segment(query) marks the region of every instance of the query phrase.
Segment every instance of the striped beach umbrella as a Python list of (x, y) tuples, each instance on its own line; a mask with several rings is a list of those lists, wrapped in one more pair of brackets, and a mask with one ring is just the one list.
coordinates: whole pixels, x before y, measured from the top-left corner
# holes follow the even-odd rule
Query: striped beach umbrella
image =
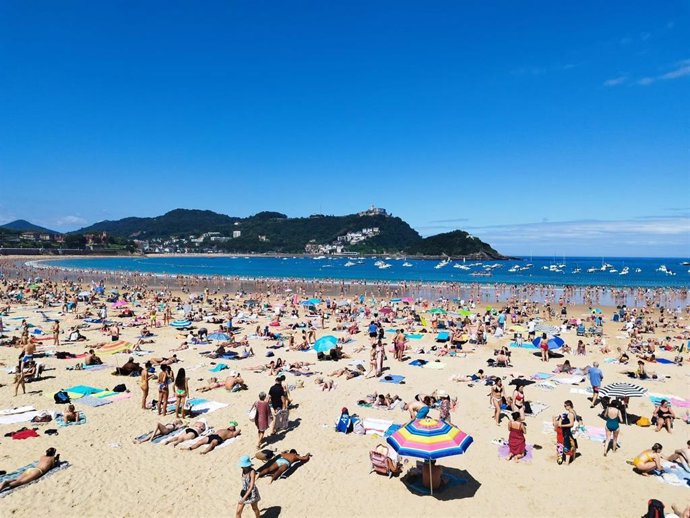
[(133, 347), (132, 343), (124, 340), (119, 340), (121, 341), (112, 342), (101, 347), (98, 351), (104, 354), (114, 354), (129, 350)]
[[(449, 456), (463, 454), (472, 443), (473, 438), (456, 427), (443, 421), (430, 418), (413, 420), (388, 437), (387, 441), (400, 455), (421, 458), (428, 461)], [(429, 462), (429, 468), (431, 476), (431, 466)]]
[(187, 320), (173, 320), (170, 325), (178, 329), (183, 329), (191, 326), (192, 325), (191, 321)]
[(627, 397), (641, 397), (648, 391), (647, 388), (637, 385), (625, 382), (618, 382), (602, 387), (600, 391), (600, 395), (606, 397), (618, 397), (622, 398)]
[(451, 424), (431, 418), (426, 418), (414, 420), (402, 427), (390, 436), (387, 441), (400, 455), (409, 456), (430, 460), (464, 453), (473, 441), (473, 438)]

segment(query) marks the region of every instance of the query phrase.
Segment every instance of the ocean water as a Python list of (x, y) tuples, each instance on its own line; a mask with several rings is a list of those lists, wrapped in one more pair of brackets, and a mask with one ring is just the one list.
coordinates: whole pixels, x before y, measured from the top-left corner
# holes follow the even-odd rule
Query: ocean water
[[(526, 257), (519, 261), (451, 262), (440, 267), (437, 260), (409, 260), (384, 257), (370, 258), (329, 257), (320, 259), (312, 257), (272, 257), (186, 256), (164, 257), (152, 256), (146, 257), (85, 258), (39, 261), (48, 265), (74, 269), (92, 269), (104, 271), (135, 271), (155, 274), (217, 276), (236, 276), (248, 278), (288, 278), (389, 281), (528, 284), (663, 287), (690, 287), (690, 267), (680, 264), (688, 259), (670, 258), (622, 258), (578, 257), (572, 258)], [(380, 261), (391, 266), (381, 268)]]

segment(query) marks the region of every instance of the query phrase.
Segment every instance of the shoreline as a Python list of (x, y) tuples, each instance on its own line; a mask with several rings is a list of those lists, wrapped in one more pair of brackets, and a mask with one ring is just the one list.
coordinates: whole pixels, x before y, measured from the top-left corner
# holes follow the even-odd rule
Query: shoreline
[[(578, 304), (592, 304), (605, 307), (613, 307), (624, 304), (638, 306), (646, 299), (651, 299), (662, 305), (686, 305), (690, 294), (687, 288), (670, 287), (585, 285), (533, 283), (422, 281), (318, 278), (320, 277), (288, 277), (176, 274), (144, 272), (131, 270), (104, 270), (93, 268), (78, 268), (49, 265), (50, 259), (38, 259), (19, 256), (2, 258), (4, 262), (22, 266), (45, 273), (50, 272), (53, 280), (71, 278), (71, 280), (113, 283), (122, 283), (126, 280), (151, 284), (163, 288), (188, 288), (200, 289), (204, 286), (215, 289), (228, 289), (236, 291), (262, 292), (290, 291), (303, 294), (317, 292), (331, 296), (386, 296), (393, 298), (407, 295), (430, 300), (441, 298), (463, 299), (477, 297), (487, 302), (498, 303), (506, 301), (512, 297), (523, 298), (527, 297), (555, 303), (562, 298)], [(66, 258), (82, 259), (81, 255)]]

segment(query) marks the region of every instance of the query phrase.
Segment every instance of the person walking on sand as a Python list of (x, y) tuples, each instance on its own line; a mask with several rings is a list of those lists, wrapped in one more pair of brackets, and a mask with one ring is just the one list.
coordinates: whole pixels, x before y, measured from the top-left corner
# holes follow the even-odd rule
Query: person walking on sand
[(252, 465), (249, 455), (243, 455), (239, 461), (239, 466), (242, 471), (241, 477), (242, 483), (242, 488), (236, 510), (235, 518), (241, 518), (245, 505), (249, 504), (254, 512), (256, 518), (259, 518), (260, 514), (258, 503), (261, 498), (256, 483), (257, 474)]
[(265, 432), (269, 429), (273, 418), (270, 406), (266, 398), (267, 394), (263, 391), (259, 393), (259, 400), (254, 403), (253, 408), (255, 413), (254, 418), (254, 422), (258, 432), (258, 436), (257, 449), (261, 448), (264, 441)]
[(176, 409), (175, 416), (179, 419), (180, 413), (183, 420), (185, 417), (185, 401), (189, 394), (189, 378), (186, 377), (186, 373), (184, 368), (180, 368), (177, 373), (174, 384), (176, 401)]
[(599, 367), (599, 363), (595, 361), (592, 366), (592, 367), (588, 369), (588, 374), (593, 393), (591, 408), (594, 408), (597, 402), (602, 380), (604, 379), (603, 373)]
[(607, 408), (604, 413), (606, 421), (605, 429), (606, 433), (606, 437), (604, 445), (605, 447), (604, 457), (608, 452), (610, 442), (611, 444), (611, 449), (615, 452), (618, 447), (618, 439), (620, 423), (622, 419), (618, 401), (614, 400)]

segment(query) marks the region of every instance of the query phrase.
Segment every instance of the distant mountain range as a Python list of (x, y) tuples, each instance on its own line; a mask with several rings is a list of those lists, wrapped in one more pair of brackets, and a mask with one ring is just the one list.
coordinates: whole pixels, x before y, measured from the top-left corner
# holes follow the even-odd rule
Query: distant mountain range
[[(116, 243), (133, 251), (132, 240), (147, 243), (150, 249), (169, 249), (175, 251), (214, 251), (230, 253), (329, 253), (398, 254), (413, 256), (434, 256), (465, 257), (473, 259), (506, 259), (488, 244), (462, 230), (458, 230), (423, 238), (406, 222), (379, 209), (372, 208), (354, 215), (335, 216), (318, 214), (301, 218), (290, 218), (280, 212), (261, 212), (246, 218), (233, 217), (208, 210), (176, 209), (157, 217), (129, 217), (114, 221), (105, 220), (64, 235), (64, 243), (70, 247), (103, 246), (106, 242), (100, 234), (106, 233), (108, 244)], [(23, 231), (60, 236), (60, 233), (36, 225), (24, 220), (18, 220), (0, 226), (0, 234), (14, 235), (14, 243)]]
[(23, 219), (19, 219), (6, 224), (0, 225), (0, 228), (12, 231), (19, 232), (35, 232), (44, 233), (52, 235), (56, 235), (60, 234), (60, 233), (31, 223)]

